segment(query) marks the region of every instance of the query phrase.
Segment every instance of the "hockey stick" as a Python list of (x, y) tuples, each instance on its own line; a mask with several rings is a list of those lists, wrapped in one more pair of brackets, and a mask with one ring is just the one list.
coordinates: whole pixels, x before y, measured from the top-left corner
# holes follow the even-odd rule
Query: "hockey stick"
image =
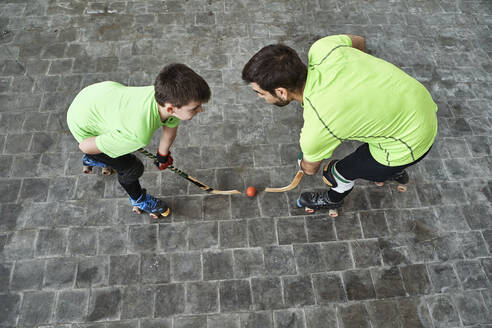
[[(241, 192), (237, 190), (217, 190), (210, 187), (204, 184), (197, 179), (191, 176), (177, 168), (171, 165), (170, 164), (167, 168), (173, 172), (186, 179), (197, 186), (201, 189), (212, 194), (220, 194), (224, 195), (233, 194), (240, 194)], [(157, 160), (156, 156), (148, 151), (142, 148), (138, 149), (138, 151), (143, 154), (150, 159)]]
[(304, 172), (302, 171), (298, 171), (290, 184), (287, 186), (279, 188), (268, 188), (270, 187), (265, 188), (265, 192), (283, 192), (291, 190), (298, 186), (304, 174)]

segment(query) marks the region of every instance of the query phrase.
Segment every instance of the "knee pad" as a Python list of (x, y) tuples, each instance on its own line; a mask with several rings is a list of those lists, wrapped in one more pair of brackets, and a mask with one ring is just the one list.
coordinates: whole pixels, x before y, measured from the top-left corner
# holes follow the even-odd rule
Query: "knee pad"
[(330, 186), (332, 190), (339, 193), (343, 193), (347, 191), (352, 189), (354, 185), (354, 181), (352, 180), (345, 179), (342, 175), (338, 173), (335, 166), (338, 160), (330, 160), (325, 166), (323, 170), (323, 180), (326, 184)]
[(133, 182), (139, 179), (142, 175), (144, 171), (144, 166), (142, 162), (137, 158), (133, 155), (133, 162), (129, 167), (122, 170), (118, 171), (118, 180), (123, 184), (128, 184)]

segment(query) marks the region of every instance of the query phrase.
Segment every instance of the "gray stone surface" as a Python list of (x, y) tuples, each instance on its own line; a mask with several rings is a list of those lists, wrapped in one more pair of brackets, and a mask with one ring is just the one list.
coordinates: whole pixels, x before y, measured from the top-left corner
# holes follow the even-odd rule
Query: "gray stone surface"
[[(112, 1), (2, 0), (0, 8), (0, 327), (85, 328), (315, 328), (390, 327), (413, 328), (492, 327), (492, 53), (492, 2), (485, 0), (374, 1), (314, 0), (301, 1), (203, 0), (176, 1), (146, 0)], [(425, 85), (438, 105), (439, 130), (435, 145), (423, 162), (409, 169), (411, 184), (403, 195), (390, 183), (381, 188), (360, 180), (336, 219), (320, 212), (310, 216), (294, 205), (299, 192), (325, 188), (318, 175), (304, 178), (299, 187), (287, 193), (264, 194), (263, 187), (288, 185), (295, 174), (303, 109), (295, 103), (281, 109), (265, 104), (241, 81), (241, 69), (253, 53), (269, 43), (282, 42), (295, 48), (305, 62), (310, 45), (323, 36), (344, 33), (366, 36), (368, 52), (396, 65)], [(132, 215), (126, 195), (113, 176), (82, 175), (79, 149), (66, 124), (66, 110), (78, 91), (92, 83), (109, 80), (131, 85), (151, 85), (162, 66), (174, 62), (185, 63), (202, 75), (212, 87), (212, 99), (194, 120), (182, 123), (172, 152), (177, 166), (215, 188), (244, 190), (251, 185), (258, 187), (257, 197), (209, 195), (169, 171), (158, 172), (146, 159), (142, 185), (154, 195), (164, 198), (172, 208), (172, 215), (157, 222), (144, 215)], [(342, 158), (359, 145), (349, 141), (336, 149), (334, 157)], [(156, 133), (148, 148), (155, 149), (159, 137)]]

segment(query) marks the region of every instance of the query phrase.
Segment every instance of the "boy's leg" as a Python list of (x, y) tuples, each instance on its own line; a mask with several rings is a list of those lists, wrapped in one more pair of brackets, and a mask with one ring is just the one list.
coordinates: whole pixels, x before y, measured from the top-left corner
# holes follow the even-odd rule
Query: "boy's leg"
[(132, 199), (138, 199), (143, 195), (143, 191), (139, 182), (139, 179), (143, 173), (144, 169), (143, 163), (133, 154), (127, 154), (116, 158), (112, 158), (103, 153), (98, 154), (91, 154), (93, 155), (86, 154), (86, 156), (92, 159), (103, 163), (111, 167), (117, 171), (119, 183)]

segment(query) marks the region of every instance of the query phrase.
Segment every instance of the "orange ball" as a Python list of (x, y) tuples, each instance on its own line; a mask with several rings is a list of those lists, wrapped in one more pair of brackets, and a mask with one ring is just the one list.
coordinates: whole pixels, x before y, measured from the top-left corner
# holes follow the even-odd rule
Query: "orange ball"
[(256, 191), (255, 187), (251, 186), (247, 188), (246, 192), (247, 196), (251, 197), (255, 196), (256, 192)]

